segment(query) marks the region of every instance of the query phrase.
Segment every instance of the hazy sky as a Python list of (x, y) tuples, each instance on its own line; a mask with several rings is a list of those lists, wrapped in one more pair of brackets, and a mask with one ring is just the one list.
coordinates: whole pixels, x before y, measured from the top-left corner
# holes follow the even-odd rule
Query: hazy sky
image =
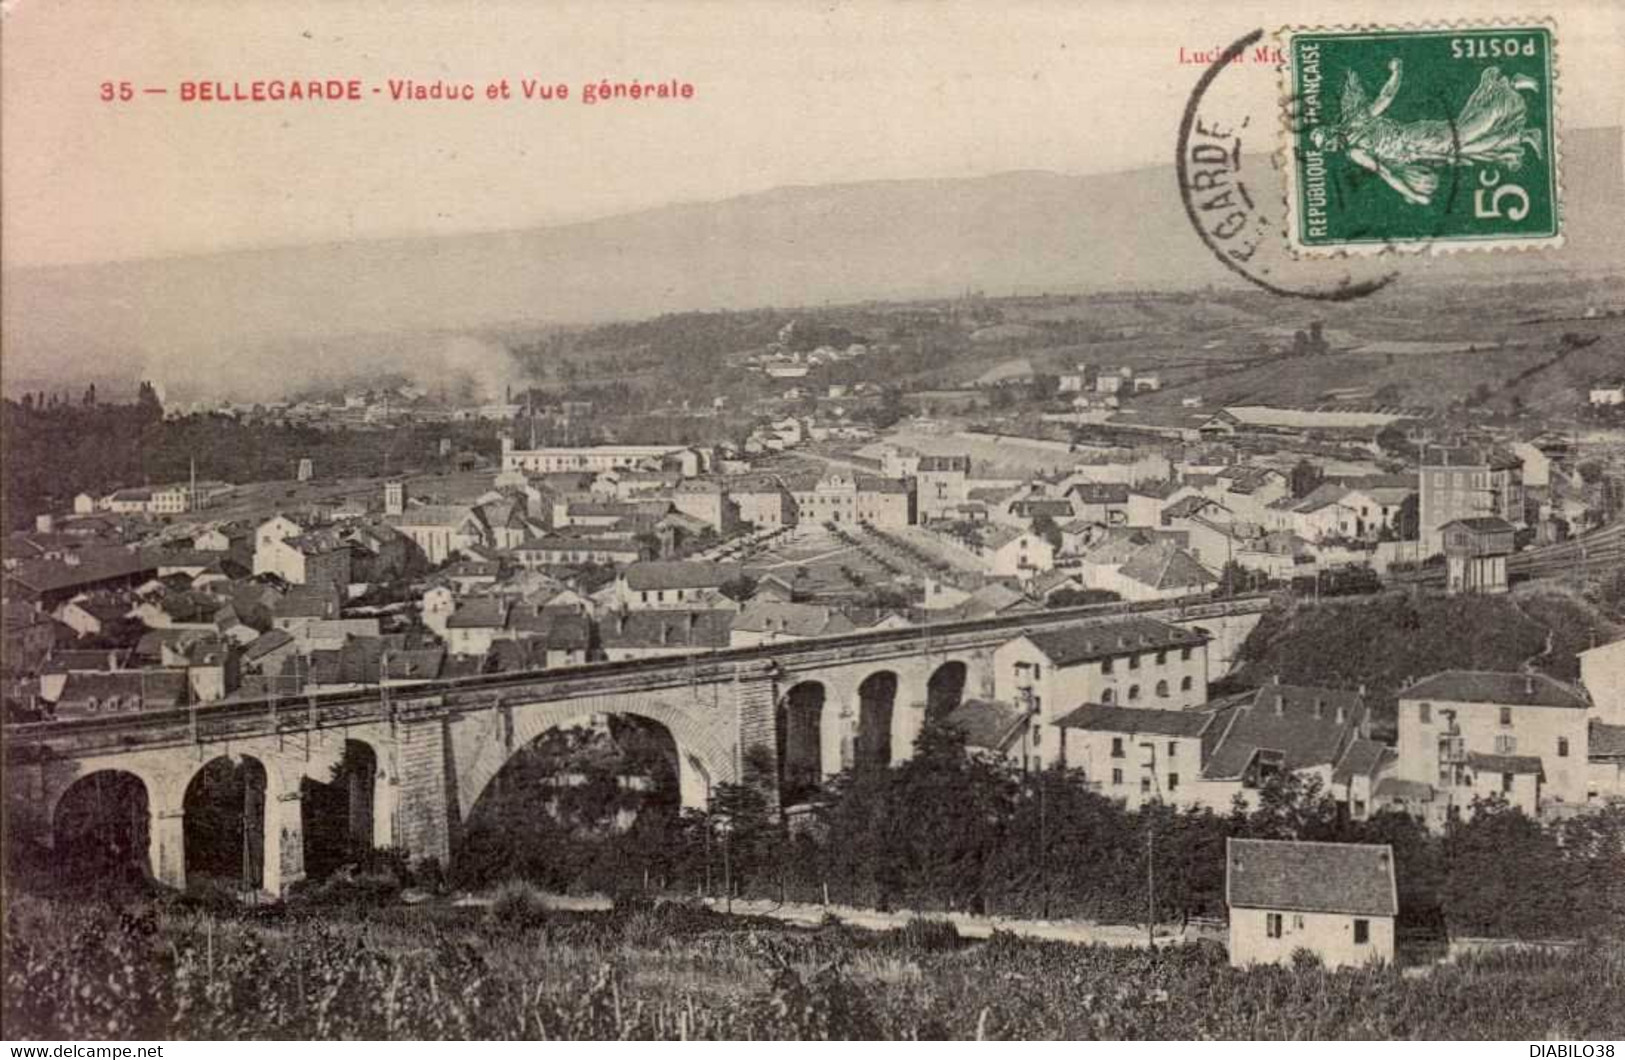
[[(1257, 26), (1393, 18), (1393, 3), (1157, 3), (1066, 0), (973, 4), (838, 2), (525, 3), (203, 0), (168, 3), (5, 0), (1, 94), (4, 258), (6, 265), (87, 262), (370, 237), (501, 229), (578, 220), (678, 201), (714, 199), (783, 185), (1040, 169), (1081, 174), (1169, 162), (1180, 111), (1200, 68), (1178, 64), (1179, 52), (1216, 47)], [(1621, 125), (1625, 6), (1600, 1), (1557, 5), (1563, 122), (1570, 127)], [(502, 78), (568, 82), (573, 98), (587, 79), (684, 79), (697, 87), (694, 101), (549, 102), (393, 103), (369, 91), (391, 77), (485, 83)], [(360, 78), (369, 88), (362, 103), (182, 104), (174, 92), (181, 79)], [(1485, 12), (1486, 4), (1408, 4), (1405, 15), (1441, 19)], [(139, 93), (130, 104), (100, 102), (100, 82), (130, 80)], [(168, 96), (139, 95), (146, 85), (169, 87)]]

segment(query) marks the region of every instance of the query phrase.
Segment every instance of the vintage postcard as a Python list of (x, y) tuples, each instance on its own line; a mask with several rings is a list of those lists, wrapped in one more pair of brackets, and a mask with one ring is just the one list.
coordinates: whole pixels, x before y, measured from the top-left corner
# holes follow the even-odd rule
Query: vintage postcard
[(1377, 2), (717, 0), (0, 0), (0, 1026), (13, 1056), (162, 1060), (297, 1040), (324, 1056), (382, 1041), (583, 1053), (601, 1040), (1092, 1040), (1110, 1058), (1155, 1039), (1220, 1058), (1247, 1041), (1389, 1042), (1406, 1057), (1484, 1053), (1542, 1060), (1609, 1060), (1625, 1032), (1625, 8), (1609, 0)]

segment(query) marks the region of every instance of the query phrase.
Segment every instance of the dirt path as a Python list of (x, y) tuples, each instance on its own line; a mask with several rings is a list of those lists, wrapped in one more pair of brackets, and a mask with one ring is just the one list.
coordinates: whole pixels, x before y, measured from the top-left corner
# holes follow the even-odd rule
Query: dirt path
[[(715, 911), (740, 916), (768, 917), (802, 927), (816, 927), (828, 913), (848, 925), (879, 931), (901, 928), (918, 917), (951, 921), (962, 938), (987, 939), (996, 929), (1023, 937), (1126, 948), (1145, 948), (1148, 942), (1144, 925), (1104, 925), (1082, 920), (1043, 920), (977, 916), (955, 913), (884, 912), (840, 905), (824, 906), (812, 903), (783, 903), (762, 899), (734, 899), (731, 904), (715, 898), (706, 898), (702, 904)], [(602, 912), (614, 908), (611, 900), (605, 897), (546, 894), (543, 899), (548, 908), (582, 912)], [(1157, 945), (1181, 944), (1195, 939), (1185, 934), (1178, 924), (1160, 924), (1156, 931)], [(450, 900), (457, 907), (483, 907), (493, 904), (491, 894), (468, 894)]]

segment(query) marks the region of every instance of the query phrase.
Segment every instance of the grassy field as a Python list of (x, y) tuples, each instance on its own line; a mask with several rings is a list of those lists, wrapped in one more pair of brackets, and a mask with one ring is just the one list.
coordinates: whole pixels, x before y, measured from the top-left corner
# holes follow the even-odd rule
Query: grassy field
[(442, 1038), (594, 1039), (829, 1038), (1272, 1038), (1478, 1038), (1592, 1040), (1625, 1037), (1625, 953), (1592, 945), (1562, 954), (1527, 952), (1461, 960), (1418, 975), (1377, 968), (1331, 974), (1314, 967), (1232, 970), (1216, 944), (1145, 952), (1023, 940), (1006, 935), (969, 943), (941, 922), (915, 921), (899, 931), (867, 932), (830, 921), (810, 931), (673, 904), (583, 914), (546, 910), (535, 894), (515, 884), (488, 909), (402, 904), (390, 898), (237, 912), (168, 896), (97, 905), (11, 895), (5, 920), (4, 1024), (12, 1038)]

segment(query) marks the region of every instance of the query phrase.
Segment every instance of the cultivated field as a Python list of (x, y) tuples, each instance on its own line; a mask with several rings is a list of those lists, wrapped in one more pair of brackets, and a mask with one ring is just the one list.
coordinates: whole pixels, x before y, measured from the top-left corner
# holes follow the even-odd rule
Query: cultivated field
[(1330, 974), (1312, 966), (1233, 971), (1217, 944), (1135, 951), (1027, 940), (1004, 934), (969, 942), (944, 922), (917, 920), (898, 930), (871, 932), (832, 921), (811, 930), (721, 915), (695, 906), (632, 904), (603, 914), (547, 910), (534, 893), (516, 884), (487, 909), (360, 899), (349, 904), (236, 911), (175, 898), (132, 898), (119, 909), (14, 895), (5, 922), (4, 1026), (15, 1038), (721, 1039), (891, 1038), (1363, 1039), (1367, 1038), (1604, 1040), (1625, 1037), (1625, 953), (1598, 944), (1563, 953), (1519, 952), (1459, 960), (1418, 976), (1384, 967)]

